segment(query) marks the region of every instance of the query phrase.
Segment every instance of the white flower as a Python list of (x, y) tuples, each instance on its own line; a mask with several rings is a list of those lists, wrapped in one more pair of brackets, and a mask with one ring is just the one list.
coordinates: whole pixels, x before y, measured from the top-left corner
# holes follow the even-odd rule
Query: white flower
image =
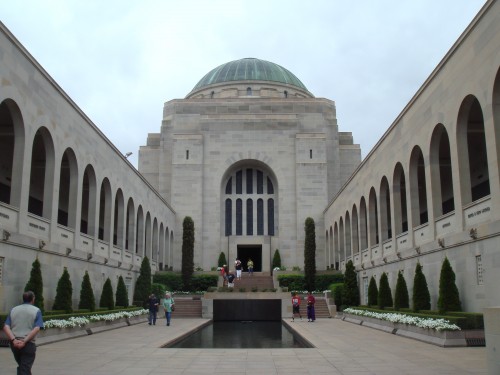
[(395, 323), (400, 323), (417, 326), (421, 328), (434, 329), (438, 331), (447, 330), (451, 331), (456, 330), (460, 330), (460, 327), (456, 326), (455, 324), (451, 324), (448, 320), (442, 319), (427, 318), (423, 318), (396, 313), (381, 313), (363, 310), (359, 310), (351, 308), (344, 309), (344, 312), (349, 314), (361, 316), (365, 316), (388, 321)]
[(100, 321), (114, 321), (126, 317), (128, 318), (148, 314), (149, 311), (145, 309), (139, 309), (141, 310), (127, 311), (121, 311), (113, 313), (100, 315), (96, 314), (90, 316), (78, 317), (71, 317), (66, 320), (58, 320), (54, 319), (44, 322), (44, 329), (55, 328), (68, 328), (81, 327), (86, 325), (91, 322)]

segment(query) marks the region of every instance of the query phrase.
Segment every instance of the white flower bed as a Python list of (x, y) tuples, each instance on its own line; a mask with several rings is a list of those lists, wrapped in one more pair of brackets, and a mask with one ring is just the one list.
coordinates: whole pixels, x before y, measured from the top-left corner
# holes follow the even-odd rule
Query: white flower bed
[(88, 316), (80, 317), (71, 317), (66, 320), (58, 320), (54, 319), (44, 322), (44, 329), (55, 328), (67, 328), (82, 327), (92, 322), (103, 321), (111, 322), (123, 318), (128, 318), (148, 314), (148, 310), (144, 309), (132, 311), (123, 311), (107, 314), (98, 315), (96, 314)]
[(348, 308), (343, 311), (349, 314), (360, 316), (364, 316), (377, 319), (389, 321), (393, 323), (401, 323), (416, 326), (422, 328), (433, 329), (439, 331), (455, 331), (461, 329), (456, 325), (451, 323), (447, 320), (443, 319), (423, 318), (396, 313), (381, 313), (355, 309), (351, 308)]

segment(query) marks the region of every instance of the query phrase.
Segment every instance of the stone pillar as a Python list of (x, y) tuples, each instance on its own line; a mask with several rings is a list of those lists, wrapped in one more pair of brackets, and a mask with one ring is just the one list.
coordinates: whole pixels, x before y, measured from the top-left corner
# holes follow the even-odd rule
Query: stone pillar
[(493, 375), (500, 374), (500, 307), (484, 308), (484, 316), (485, 332), (487, 356), (488, 374)]

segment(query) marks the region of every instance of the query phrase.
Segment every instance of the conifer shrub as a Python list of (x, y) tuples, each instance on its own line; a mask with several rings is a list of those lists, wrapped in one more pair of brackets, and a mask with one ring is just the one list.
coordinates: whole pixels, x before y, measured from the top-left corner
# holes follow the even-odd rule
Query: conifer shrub
[(378, 290), (375, 278), (373, 275), (370, 280), (369, 286), (368, 289), (368, 305), (370, 306), (374, 306), (378, 305)]
[(431, 310), (431, 302), (430, 295), (427, 284), (425, 276), (422, 270), (422, 266), (418, 263), (417, 263), (415, 271), (413, 290), (412, 300), (413, 304), (413, 309), (416, 313), (422, 310)]
[(113, 310), (115, 305), (114, 301), (113, 292), (111, 281), (108, 276), (103, 286), (102, 292), (99, 305), (102, 308), (106, 308), (109, 310)]
[(119, 306), (125, 307), (125, 308), (129, 306), (128, 293), (122, 276), (120, 274), (118, 281), (116, 293), (116, 305)]
[(316, 255), (315, 228), (315, 224), (312, 218), (308, 217), (305, 221), (305, 228), (304, 259), (304, 272), (306, 288), (309, 292), (315, 290), (316, 263), (315, 261)]
[(272, 265), (272, 269), (277, 268), (275, 267), (281, 268), (281, 260), (280, 253), (278, 249), (276, 249), (273, 256)]
[(151, 292), (151, 268), (148, 257), (146, 255), (142, 261), (139, 275), (136, 282), (134, 291), (133, 300), (135, 305), (141, 306), (145, 306), (146, 303)]
[(221, 251), (221, 252), (218, 259), (218, 267), (222, 267), (227, 264), (227, 262), (226, 258), (225, 253)]
[(334, 302), (336, 306), (338, 311), (340, 311), (340, 309), (343, 303), (342, 302), (342, 296), (344, 283), (336, 283), (331, 285), (330, 290), (332, 291), (333, 299), (334, 297)]
[(41, 270), (41, 265), (37, 257), (32, 264), (31, 274), (30, 272), (30, 278), (27, 283), (25, 287), (24, 291), (32, 291), (35, 296), (35, 300), (34, 305), (42, 311), (42, 315), (44, 312), (44, 307), (43, 286), (43, 282)]
[(93, 290), (88, 272), (86, 271), (82, 281), (80, 293), (80, 299), (78, 307), (79, 310), (83, 309), (87, 309), (92, 312), (95, 311), (95, 298)]
[(383, 309), (387, 307), (392, 308), (393, 306), (393, 301), (392, 294), (388, 280), (387, 274), (384, 272), (381, 276), (379, 284), (378, 303), (378, 307), (383, 310)]
[(163, 284), (159, 283), (152, 283), (152, 289), (151, 293), (152, 293), (159, 299), (163, 298), (165, 294), (166, 290), (165, 286)]
[(70, 276), (65, 266), (63, 273), (58, 282), (56, 291), (56, 295), (52, 310), (59, 310), (67, 312), (65, 313), (70, 313), (73, 311), (72, 306), (72, 284), (70, 280)]
[(194, 271), (194, 252), (195, 232), (194, 223), (191, 217), (186, 216), (183, 221), (182, 253), (182, 259), (181, 272), (184, 290), (190, 290), (190, 284)]
[(402, 308), (409, 308), (409, 296), (407, 286), (403, 273), (399, 270), (396, 286), (394, 302), (394, 308), (397, 312)]
[(455, 274), (447, 257), (445, 257), (442, 266), (440, 275), (439, 286), (438, 309), (441, 314), (450, 311), (461, 311), (461, 306), (458, 289), (455, 282)]
[(354, 265), (351, 259), (346, 263), (346, 269), (344, 275), (344, 284), (342, 293), (342, 304), (349, 307), (355, 306), (359, 306), (360, 297), (359, 292), (356, 273)]

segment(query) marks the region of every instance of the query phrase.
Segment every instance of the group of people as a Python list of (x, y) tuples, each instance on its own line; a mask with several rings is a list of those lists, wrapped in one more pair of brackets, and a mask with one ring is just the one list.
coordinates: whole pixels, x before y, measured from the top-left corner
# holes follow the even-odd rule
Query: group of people
[[(234, 280), (241, 280), (243, 267), (241, 260), (237, 258), (235, 261), (235, 267), (236, 275), (229, 271), (228, 266), (224, 264), (221, 268), (220, 272), (224, 282), (224, 286), (226, 283), (229, 288), (234, 288)], [(248, 258), (247, 264), (248, 274), (253, 277), (254, 265), (252, 260)]]
[[(315, 315), (315, 298), (310, 291), (306, 297), (307, 311), (307, 316), (308, 322), (313, 322), (316, 320)], [(292, 316), (292, 322), (294, 322), (295, 315), (298, 314), (302, 322), (302, 316), (300, 311), (301, 299), (296, 292), (293, 292), (292, 297), (292, 307), (293, 311)]]
[(170, 326), (171, 319), (172, 313), (175, 309), (175, 302), (170, 292), (166, 292), (164, 298), (160, 301), (153, 293), (149, 296), (148, 301), (149, 314), (148, 321), (148, 325), (156, 325), (157, 315), (159, 308), (160, 303), (162, 304), (165, 314), (166, 322), (166, 326)]

